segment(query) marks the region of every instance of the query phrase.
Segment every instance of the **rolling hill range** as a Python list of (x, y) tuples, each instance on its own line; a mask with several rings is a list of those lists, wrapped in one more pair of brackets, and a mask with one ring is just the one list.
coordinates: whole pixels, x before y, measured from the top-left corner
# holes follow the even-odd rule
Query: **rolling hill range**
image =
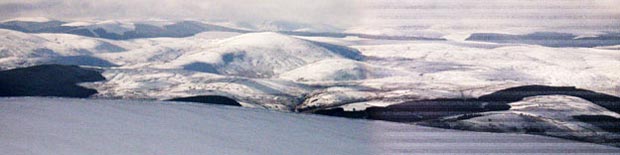
[[(20, 30), (0, 29), (0, 69), (7, 77), (18, 78), (22, 81), (44, 81), (35, 86), (56, 88), (54, 84), (63, 81), (47, 72), (35, 69), (41, 66), (53, 66), (53, 74), (70, 76), (76, 74), (75, 70), (96, 70), (97, 80), (74, 80), (60, 86), (88, 92), (72, 97), (85, 97), (101, 99), (121, 99), (150, 100), (199, 99), (211, 96), (223, 97), (236, 101), (225, 104), (289, 112), (316, 113), (337, 116), (395, 121), (464, 130), (510, 132), (539, 134), (613, 145), (617, 145), (604, 137), (616, 137), (619, 132), (591, 119), (600, 118), (612, 123), (617, 122), (620, 91), (620, 53), (612, 48), (562, 47), (550, 47), (537, 44), (446, 40), (394, 40), (386, 36), (374, 38), (356, 36), (300, 35), (283, 32), (255, 32), (243, 29), (209, 28), (195, 22), (179, 22), (182, 32), (174, 31), (174, 23), (160, 22), (147, 23), (158, 28), (151, 31), (163, 34), (130, 38), (115, 38), (45, 31), (56, 25), (83, 27), (94, 33), (99, 27), (107, 32), (127, 37), (140, 32), (151, 32), (124, 22), (85, 23), (58, 23), (52, 20), (11, 22)], [(523, 89), (530, 86), (546, 90), (558, 87), (585, 92), (606, 100), (592, 100), (583, 95), (559, 92), (547, 93), (537, 89)], [(506, 90), (521, 90), (530, 95), (508, 100), (488, 98)], [(536, 122), (547, 126), (540, 128), (485, 121), (503, 118), (519, 122)], [(375, 112), (403, 112), (409, 114), (393, 120), (391, 115), (371, 115)], [(541, 129), (566, 132), (587, 133), (558, 135), (553, 132), (532, 132)], [(26, 96), (47, 96), (56, 89), (40, 89), (42, 93)], [(561, 108), (567, 104), (576, 107), (563, 114)], [(32, 76), (22, 76), (13, 70), (22, 70)], [(529, 104), (546, 106), (524, 108)], [(33, 86), (27, 84), (22, 87), (30, 90)]]

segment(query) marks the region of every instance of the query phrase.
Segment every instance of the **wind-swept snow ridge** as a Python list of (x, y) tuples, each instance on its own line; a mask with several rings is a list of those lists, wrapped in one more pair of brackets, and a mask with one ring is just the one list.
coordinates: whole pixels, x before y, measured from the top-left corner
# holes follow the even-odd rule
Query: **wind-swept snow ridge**
[(339, 155), (362, 154), (489, 154), (525, 153), (563, 154), (567, 152), (589, 154), (587, 153), (618, 154), (620, 149), (606, 146), (531, 135), (482, 133), (428, 128), (419, 126), (375, 121), (367, 121), (299, 114), (272, 112), (264, 110), (175, 102), (128, 101), (114, 100), (92, 100), (40, 98), (0, 98), (0, 150), (7, 154), (233, 154), (237, 155), (266, 154), (332, 154)]

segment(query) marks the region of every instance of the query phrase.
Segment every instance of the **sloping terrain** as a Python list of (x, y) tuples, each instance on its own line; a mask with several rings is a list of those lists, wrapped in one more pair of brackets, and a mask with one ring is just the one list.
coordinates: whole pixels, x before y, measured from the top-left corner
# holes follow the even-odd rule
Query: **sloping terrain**
[[(507, 111), (495, 112), (473, 113), (448, 117), (421, 123), (420, 124), (437, 127), (477, 131), (504, 132), (526, 133), (552, 136), (598, 143), (616, 146), (620, 146), (620, 133), (617, 129), (620, 122), (620, 114), (616, 113), (586, 100), (577, 97), (558, 95), (542, 96), (529, 97), (519, 102), (509, 103), (513, 107)], [(603, 118), (612, 118), (610, 119), (601, 119)]]
[(54, 64), (77, 65), (95, 66), (104, 67), (112, 67), (117, 65), (97, 55), (107, 53), (116, 53), (125, 51), (127, 49), (115, 44), (111, 41), (63, 34), (40, 34), (36, 35), (7, 30), (0, 29), (0, 61), (3, 64), (0, 69), (9, 69), (19, 67), (26, 67), (41, 64)]
[[(365, 109), (397, 109), (405, 106), (408, 122), (479, 113), (506, 112), (512, 103), (518, 102), (524, 98), (545, 95), (566, 95), (579, 97), (611, 111), (618, 111), (616, 102), (589, 99), (589, 95), (605, 95), (614, 101), (620, 94), (619, 78), (620, 54), (615, 50), (596, 48), (554, 48), (535, 45), (485, 43), (464, 41), (409, 41), (377, 40), (355, 37), (300, 37), (271, 32), (251, 33), (221, 32), (205, 32), (182, 38), (142, 38), (126, 40), (112, 40), (64, 34), (36, 33), (25, 33), (8, 30), (0, 30), (4, 35), (0, 44), (0, 69), (4, 70), (46, 64), (67, 64), (96, 67), (101, 70), (104, 81), (81, 83), (80, 86), (98, 91), (92, 98), (110, 98), (164, 100), (187, 97), (224, 96), (233, 99), (242, 106), (292, 112), (340, 114), (369, 118)], [(590, 120), (596, 118), (615, 120), (595, 113), (569, 117), (606, 129), (605, 124)], [(567, 94), (554, 94), (526, 87), (530, 85), (539, 85), (560, 90), (577, 90)], [(489, 100), (488, 95), (500, 92), (517, 95), (499, 96), (500, 100)], [(430, 109), (440, 110), (417, 115)], [(498, 104), (488, 104), (488, 100)]]
[[(261, 105), (272, 104), (279, 109), (297, 109), (307, 107), (331, 107), (359, 103), (360, 108), (376, 105), (389, 105), (407, 101), (443, 98), (473, 98), (502, 89), (524, 85), (570, 86), (619, 96), (617, 83), (620, 77), (616, 66), (620, 65), (618, 51), (584, 48), (551, 48), (536, 46), (520, 46), (492, 45), (464, 42), (421, 41), (401, 42), (355, 38), (345, 38), (305, 37), (301, 39), (278, 33), (252, 33), (244, 34), (224, 32), (210, 32), (184, 38), (158, 38), (117, 41), (82, 37), (63, 34), (29, 34), (6, 30), (1, 31), (6, 34), (2, 46), (1, 66), (6, 69), (52, 63), (103, 67), (103, 75), (109, 80), (89, 85), (99, 91), (98, 97), (127, 98), (168, 99), (177, 97), (207, 95), (221, 95), (234, 97), (243, 102)], [(346, 47), (337, 44), (351, 45)]]
[(231, 75), (260, 78), (270, 77), (323, 59), (336, 58), (344, 58), (358, 60), (363, 58), (358, 51), (344, 47), (312, 42), (276, 33), (267, 32), (263, 33), (253, 33), (236, 36), (223, 40), (214, 44), (214, 48), (199, 52), (186, 54), (171, 62), (174, 65), (181, 65), (191, 70), (202, 71), (197, 68), (204, 68), (203, 72), (219, 73), (225, 75)]
[(163, 21), (159, 20), (131, 21), (105, 20), (101, 21), (84, 21), (68, 22), (50, 19), (40, 20), (24, 20), (16, 19), (14, 20), (6, 20), (0, 23), (0, 28), (24, 32), (27, 33), (52, 33), (71, 34), (89, 37), (117, 40), (124, 40), (140, 38), (171, 37), (188, 37), (202, 32), (211, 31), (238, 32), (249, 32), (249, 31), (230, 28), (222, 26), (214, 25), (196, 21)]
[(363, 62), (346, 59), (326, 59), (291, 70), (283, 73), (279, 75), (279, 78), (295, 81), (338, 81), (361, 80), (387, 77), (405, 73), (401, 73), (398, 71), (391, 70), (388, 68), (383, 68), (379, 66), (374, 66)]

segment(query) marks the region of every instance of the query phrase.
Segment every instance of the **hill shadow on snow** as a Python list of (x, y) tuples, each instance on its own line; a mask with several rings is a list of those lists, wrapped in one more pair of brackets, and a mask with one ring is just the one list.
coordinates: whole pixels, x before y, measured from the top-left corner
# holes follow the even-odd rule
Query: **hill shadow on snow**
[(183, 67), (183, 69), (192, 71), (208, 73), (218, 74), (217, 68), (213, 65), (208, 63), (198, 62), (194, 62), (186, 65), (181, 66)]
[(354, 49), (344, 46), (336, 45), (327, 43), (312, 41), (308, 41), (316, 45), (324, 48), (327, 49), (335, 54), (336, 54), (345, 58), (354, 60), (359, 61), (361, 61), (365, 59), (365, 58), (358, 50)]

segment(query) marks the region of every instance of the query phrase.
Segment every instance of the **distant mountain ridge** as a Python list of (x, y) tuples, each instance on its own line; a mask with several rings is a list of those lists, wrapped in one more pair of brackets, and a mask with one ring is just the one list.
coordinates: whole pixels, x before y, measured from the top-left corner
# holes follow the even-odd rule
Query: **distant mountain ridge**
[(0, 22), (0, 29), (6, 29), (29, 33), (56, 33), (71, 34), (90, 37), (117, 40), (124, 40), (142, 38), (170, 37), (175, 38), (188, 37), (199, 33), (212, 31), (246, 33), (255, 32), (263, 32), (267, 31), (299, 36), (318, 36), (343, 38), (349, 36), (372, 39), (397, 40), (446, 40), (442, 38), (435, 38), (411, 36), (372, 35), (370, 34), (356, 33), (334, 32), (337, 28), (331, 28), (327, 26), (320, 26), (320, 28), (315, 28), (307, 24), (301, 24), (286, 22), (273, 22), (255, 26), (250, 25), (246, 23), (239, 28), (224, 26), (189, 20), (174, 22), (169, 22), (163, 25), (159, 25), (146, 22), (130, 22), (108, 21), (90, 23), (88, 22), (68, 22), (57, 20), (47, 19), (49, 20), (7, 20)]
[(620, 45), (620, 33), (607, 32), (607, 33), (595, 36), (582, 37), (572, 34), (568, 33), (546, 32), (536, 32), (534, 33), (525, 34), (519, 35), (508, 34), (492, 33), (475, 33), (470, 35), (466, 40), (471, 41), (478, 41), (498, 43), (505, 43), (528, 44), (539, 45), (543, 46), (552, 47), (594, 47), (603, 46)]
[(249, 31), (209, 24), (193, 21), (182, 21), (160, 27), (142, 23), (132, 23), (134, 27), (133, 30), (126, 31), (121, 34), (116, 33), (111, 30), (91, 25), (77, 25), (75, 26), (63, 21), (53, 20), (49, 21), (40, 22), (26, 21), (7, 21), (0, 24), (0, 28), (14, 30), (29, 33), (62, 33), (93, 37), (117, 40), (122, 40), (140, 38), (169, 37), (187, 37), (201, 32), (210, 31), (237, 32), (244, 33)]

